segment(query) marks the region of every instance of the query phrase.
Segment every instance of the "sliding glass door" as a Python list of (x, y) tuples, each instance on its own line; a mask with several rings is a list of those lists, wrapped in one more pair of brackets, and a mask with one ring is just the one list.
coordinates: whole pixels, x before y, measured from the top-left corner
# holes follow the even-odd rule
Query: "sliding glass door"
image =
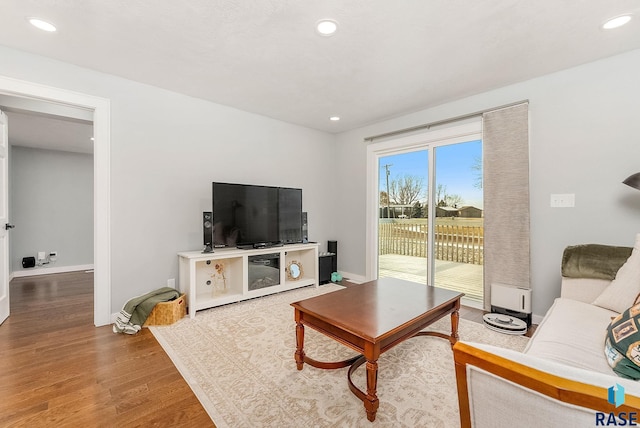
[(483, 302), (483, 230), (482, 155), (482, 144), (480, 140), (434, 147), (435, 165), (435, 194), (433, 200), (435, 207), (433, 238), (434, 248), (434, 286), (464, 292), (466, 298), (478, 302)]
[(428, 219), (426, 202), (428, 198), (428, 164), (429, 150), (418, 150), (393, 154), (379, 158), (378, 166), (379, 170), (379, 205), (378, 228), (379, 238), (378, 277), (394, 277), (427, 284), (428, 266), (426, 262), (428, 250)]
[(369, 163), (374, 162), (377, 170), (375, 187), (377, 200), (370, 206), (376, 210), (374, 228), (370, 233), (375, 236), (377, 252), (376, 269), (374, 276), (398, 278), (463, 292), (468, 300), (481, 303), (483, 296), (483, 221), (482, 164), (482, 142), (477, 132), (469, 137), (441, 138), (428, 142), (419, 142), (412, 146), (394, 148), (392, 143), (383, 144), (377, 152), (373, 146)]

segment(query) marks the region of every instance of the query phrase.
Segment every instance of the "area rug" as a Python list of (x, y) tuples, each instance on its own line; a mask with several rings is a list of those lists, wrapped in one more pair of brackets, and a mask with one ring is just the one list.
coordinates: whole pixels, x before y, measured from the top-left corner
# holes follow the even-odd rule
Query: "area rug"
[[(437, 337), (423, 336), (410, 339), (383, 354), (379, 359), (378, 386), (377, 392), (380, 403), (375, 422), (367, 421), (363, 403), (350, 392), (347, 382), (347, 369), (323, 370), (305, 364), (303, 371), (298, 371), (294, 360), (295, 344), (294, 310), (289, 303), (343, 288), (332, 283), (315, 288), (309, 287), (198, 312), (194, 319), (185, 318), (172, 325), (149, 327), (192, 389), (217, 427), (459, 427), (457, 395), (452, 352), (448, 341)], [(487, 343), (516, 350), (524, 349), (528, 338), (502, 334), (486, 329), (483, 325), (462, 319), (459, 326), (460, 340)], [(356, 355), (353, 351), (307, 327), (305, 331), (305, 353), (316, 360), (337, 361)], [(352, 377), (359, 388), (366, 391), (365, 369), (363, 364)], [(450, 318), (446, 317), (428, 328), (450, 333)]]

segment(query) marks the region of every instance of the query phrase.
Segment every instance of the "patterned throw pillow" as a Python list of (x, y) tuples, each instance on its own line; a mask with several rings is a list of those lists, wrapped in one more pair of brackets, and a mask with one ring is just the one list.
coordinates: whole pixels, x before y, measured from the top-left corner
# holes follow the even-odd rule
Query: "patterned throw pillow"
[(607, 329), (607, 334), (605, 342), (605, 353), (608, 362), (618, 376), (636, 380), (640, 379), (640, 303), (626, 310), (612, 320)]

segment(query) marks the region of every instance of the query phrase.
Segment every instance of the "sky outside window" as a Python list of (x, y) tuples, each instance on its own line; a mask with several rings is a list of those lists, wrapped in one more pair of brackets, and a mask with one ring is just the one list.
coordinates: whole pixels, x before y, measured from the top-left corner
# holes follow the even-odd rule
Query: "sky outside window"
[[(445, 185), (447, 194), (462, 196), (462, 206), (470, 205), (482, 209), (483, 205), (482, 189), (477, 187), (478, 181), (482, 175), (482, 170), (475, 169), (482, 158), (482, 144), (481, 139), (469, 142), (436, 147), (436, 183)], [(426, 203), (426, 192), (428, 181), (428, 153), (425, 149), (419, 151), (383, 157), (379, 161), (379, 191), (386, 191), (386, 174), (385, 165), (390, 165), (389, 182), (406, 175), (410, 175), (422, 178), (425, 187), (423, 195), (420, 199), (421, 203)]]

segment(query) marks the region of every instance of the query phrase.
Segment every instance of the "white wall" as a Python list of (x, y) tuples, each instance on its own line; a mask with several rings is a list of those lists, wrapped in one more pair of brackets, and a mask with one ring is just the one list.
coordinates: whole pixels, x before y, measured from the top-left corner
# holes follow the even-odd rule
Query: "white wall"
[(56, 251), (58, 255), (56, 263), (47, 267), (67, 267), (93, 264), (93, 155), (13, 146), (10, 153), (10, 220), (17, 227), (11, 231), (10, 242), (10, 268), (12, 272), (23, 271), (21, 259), (28, 256), (37, 257), (37, 251)]
[[(201, 247), (200, 213), (209, 208), (212, 180), (303, 187), (305, 208), (309, 213), (310, 238), (326, 245), (326, 239), (338, 239), (340, 270), (365, 275), (365, 228), (364, 224), (366, 160), (366, 136), (451, 117), (529, 98), (530, 102), (532, 277), (534, 314), (543, 315), (559, 292), (561, 252), (566, 245), (592, 242), (632, 246), (636, 232), (640, 231), (640, 193), (619, 183), (625, 177), (640, 170), (640, 122), (636, 117), (640, 107), (640, 50), (632, 52), (368, 126), (349, 132), (334, 136), (41, 57), (0, 47), (0, 75), (111, 99), (112, 311), (117, 311), (128, 298), (166, 284), (167, 278), (177, 278), (177, 251)], [(549, 209), (550, 193), (576, 193), (575, 209)]]
[[(353, 214), (343, 217), (337, 225), (339, 238), (342, 244), (339, 270), (365, 275), (365, 226), (362, 220), (365, 208), (366, 146), (365, 137), (473, 112), (526, 99), (530, 100), (531, 236), (533, 307), (534, 314), (543, 315), (559, 294), (561, 254), (565, 246), (586, 243), (597, 243), (632, 246), (636, 232), (640, 232), (640, 192), (621, 184), (622, 180), (632, 173), (640, 171), (640, 79), (640, 49), (628, 53), (478, 95), (344, 133), (338, 136), (337, 173), (341, 184), (341, 192), (336, 201), (343, 211)], [(576, 207), (562, 209), (549, 207), (550, 193), (576, 193)]]
[(111, 198), (112, 312), (117, 312), (129, 298), (166, 285), (167, 278), (178, 278), (177, 251), (198, 249), (202, 247), (201, 215), (211, 207), (211, 181), (222, 181), (298, 187), (303, 188), (303, 209), (309, 212), (310, 239), (320, 241), (325, 247), (327, 239), (333, 239), (335, 174), (335, 136), (194, 98), (0, 46), (0, 75), (111, 99)]

